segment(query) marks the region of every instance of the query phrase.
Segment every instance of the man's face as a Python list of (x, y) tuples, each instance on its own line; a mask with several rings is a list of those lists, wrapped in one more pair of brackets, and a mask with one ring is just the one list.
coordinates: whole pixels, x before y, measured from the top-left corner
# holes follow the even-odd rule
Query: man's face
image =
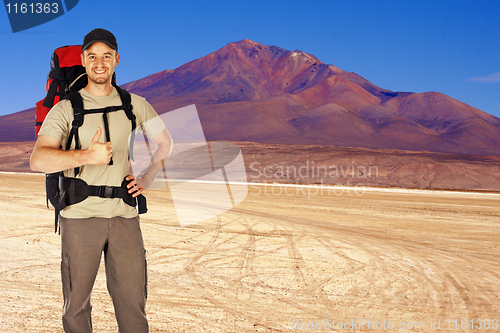
[(114, 50), (104, 43), (100, 42), (95, 42), (83, 52), (81, 57), (83, 66), (85, 67), (89, 82), (93, 82), (97, 84), (106, 84), (111, 81), (112, 76), (114, 72), (114, 68), (119, 64), (119, 54)]

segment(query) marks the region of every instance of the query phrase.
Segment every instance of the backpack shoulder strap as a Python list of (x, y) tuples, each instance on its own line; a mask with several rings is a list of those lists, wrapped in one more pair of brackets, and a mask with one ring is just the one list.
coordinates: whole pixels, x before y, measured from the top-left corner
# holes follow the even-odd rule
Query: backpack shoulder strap
[(81, 96), (78, 91), (74, 91), (69, 94), (65, 97), (70, 101), (72, 106), (74, 119), (72, 123), (72, 128), (66, 146), (66, 150), (69, 150), (72, 142), (73, 138), (75, 139), (75, 148), (80, 150), (80, 145), (78, 133), (78, 129), (83, 123), (83, 116), (84, 110), (83, 101)]
[(134, 113), (133, 112), (133, 107), (131, 103), (131, 96), (129, 92), (124, 89), (120, 87), (115, 85), (115, 89), (116, 88), (118, 92), (123, 105), (123, 109), (125, 112), (127, 116), (133, 123), (133, 130), (135, 129), (136, 125), (136, 117)]
[[(64, 97), (69, 100), (72, 106), (74, 119), (72, 123), (72, 127), (67, 141), (65, 150), (69, 150), (72, 142), (74, 138), (75, 144), (75, 150), (81, 149), (79, 137), (79, 133), (78, 129), (82, 126), (84, 117), (84, 109), (83, 100), (81, 96), (78, 91), (73, 91)], [(78, 167), (74, 169), (75, 173), (75, 176), (80, 172)]]
[(117, 90), (120, 96), (122, 103), (123, 108), (128, 118), (131, 122), (131, 135), (129, 144), (129, 148), (130, 156), (131, 160), (134, 160), (133, 153), (133, 148), (135, 137), (136, 121), (136, 117), (133, 111), (133, 107), (131, 101), (131, 96), (129, 92), (113, 83), (113, 85)]

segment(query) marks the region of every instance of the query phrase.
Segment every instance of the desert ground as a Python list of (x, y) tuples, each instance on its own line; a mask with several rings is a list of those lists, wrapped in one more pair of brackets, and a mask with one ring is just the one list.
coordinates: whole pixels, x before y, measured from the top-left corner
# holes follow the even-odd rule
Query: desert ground
[[(212, 142), (211, 145), (217, 147), (217, 153), (223, 156), (233, 155), (234, 146), (237, 145), (242, 151), (248, 181), (264, 183), (317, 184), (344, 185), (358, 185), (383, 187), (434, 189), (447, 189), (477, 191), (500, 192), (500, 156), (467, 155), (380, 149), (351, 148), (319, 145), (292, 145), (246, 142)], [(30, 172), (29, 159), (35, 142), (0, 142), (0, 171), (23, 172)], [(193, 158), (188, 153), (187, 158)]]
[[(337, 188), (329, 192), (315, 188), (289, 187), (251, 184), (246, 199), (234, 208), (214, 218), (184, 227), (179, 225), (169, 190), (151, 190), (147, 192), (149, 212), (141, 218), (144, 242), (147, 249), (149, 284), (147, 310), (151, 332), (286, 332), (312, 330), (356, 332), (361, 331), (392, 332), (500, 332), (500, 195), (495, 193), (476, 193), (433, 191)], [(53, 212), (45, 207), (44, 175), (0, 173), (2, 217), (0, 227), (0, 332), (61, 332), (62, 294), (60, 280), (60, 237), (54, 233)], [(94, 332), (117, 332), (112, 305), (106, 290), (103, 264), (92, 294)]]

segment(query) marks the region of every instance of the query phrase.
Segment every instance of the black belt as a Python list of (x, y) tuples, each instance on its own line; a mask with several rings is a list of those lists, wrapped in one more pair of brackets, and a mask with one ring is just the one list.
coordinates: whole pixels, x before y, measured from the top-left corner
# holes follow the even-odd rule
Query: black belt
[(59, 178), (60, 199), (59, 204), (59, 209), (61, 210), (68, 206), (81, 202), (90, 196), (94, 196), (102, 198), (121, 198), (124, 202), (133, 207), (138, 207), (139, 215), (147, 212), (146, 198), (141, 194), (135, 198), (127, 191), (130, 190), (126, 187), (130, 181), (124, 180), (123, 181), (120, 187), (116, 187), (103, 185), (101, 186), (89, 185), (84, 181), (80, 179), (61, 176)]

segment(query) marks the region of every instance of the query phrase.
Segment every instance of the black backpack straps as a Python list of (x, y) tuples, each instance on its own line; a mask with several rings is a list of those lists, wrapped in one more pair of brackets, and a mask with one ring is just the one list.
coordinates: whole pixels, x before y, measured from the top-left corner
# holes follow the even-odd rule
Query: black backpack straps
[[(82, 98), (78, 91), (72, 91), (64, 97), (70, 101), (73, 109), (74, 118), (68, 140), (66, 146), (66, 150), (70, 149), (73, 138), (75, 141), (75, 149), (81, 149), (78, 129), (83, 125), (84, 115), (94, 113), (103, 113), (103, 119), (105, 136), (107, 142), (111, 142), (108, 117), (108, 113), (119, 110), (123, 110), (132, 124), (131, 138), (129, 144), (129, 152), (133, 161), (133, 146), (135, 137), (136, 121), (136, 117), (132, 110), (131, 97), (130, 93), (123, 89), (115, 85), (123, 105), (119, 106), (113, 106), (104, 108), (84, 110), (84, 107)], [(79, 172), (79, 168), (75, 168), (75, 177)], [(111, 159), (108, 165), (113, 165), (113, 160)]]
[(50, 85), (47, 92), (46, 97), (44, 100), (43, 105), (44, 106), (50, 109), (54, 104), (54, 100), (57, 93), (57, 90), (59, 86), (60, 85), (58, 81), (54, 80), (50, 83)]
[[(73, 139), (75, 140), (75, 149), (77, 150), (81, 149), (79, 137), (79, 133), (78, 129), (82, 126), (83, 122), (84, 114), (84, 110), (83, 101), (78, 91), (74, 91), (69, 94), (66, 97), (71, 103), (73, 110), (74, 119), (72, 123), (72, 127), (67, 141), (65, 150), (69, 150), (71, 146)], [(75, 176), (79, 173), (79, 168), (74, 168)]]
[[(111, 142), (110, 134), (108, 117), (108, 113), (114, 111), (113, 107), (108, 107), (103, 109), (103, 121), (104, 125), (106, 142)], [(113, 162), (112, 155), (108, 164), (109, 165), (113, 165)]]
[(75, 139), (75, 149), (80, 149), (80, 145), (78, 133), (78, 129), (83, 123), (83, 116), (84, 110), (83, 101), (80, 94), (76, 90), (67, 95), (66, 97), (71, 103), (73, 111), (74, 118), (72, 124), (72, 128), (68, 140), (66, 144), (66, 150), (70, 149), (73, 138)]
[[(136, 117), (132, 110), (133, 108), (131, 102), (131, 95), (125, 90), (121, 88), (116, 85), (114, 85), (120, 97), (122, 104), (121, 106), (113, 106), (102, 109), (103, 116), (103, 120), (105, 131), (106, 141), (109, 142), (111, 141), (110, 135), (108, 115), (109, 112), (113, 112), (119, 110), (123, 110), (132, 124), (132, 130), (131, 139), (129, 145), (129, 150), (131, 155), (131, 159), (133, 160), (132, 151), (134, 139), (134, 131), (136, 127)], [(100, 109), (89, 110), (89, 113), (101, 112)], [(109, 165), (113, 165), (113, 161), (111, 157)]]
[(146, 197), (142, 194), (140, 194), (140, 195), (136, 197), (137, 201), (137, 206), (138, 212), (139, 214), (143, 214), (147, 213), (147, 202)]
[(139, 214), (143, 214), (147, 212), (147, 205), (146, 198), (141, 194), (135, 198), (128, 191), (127, 185), (132, 180), (123, 179), (121, 186), (89, 185), (82, 179), (61, 176), (58, 178), (58, 182), (60, 193), (60, 199), (57, 208), (61, 210), (68, 206), (84, 201), (89, 196), (94, 196), (102, 198), (120, 198), (127, 204), (133, 207), (137, 207)]
[(58, 185), (60, 176), (62, 175), (62, 172), (52, 173), (46, 174), (46, 190), (47, 208), (49, 208), (48, 203), (49, 201), (55, 209), (55, 233), (58, 229), (58, 222), (60, 210), (59, 205), (60, 197), (60, 193)]
[(132, 122), (131, 134), (129, 144), (129, 149), (130, 157), (132, 161), (134, 160), (133, 153), (133, 148), (135, 137), (136, 121), (136, 117), (133, 111), (133, 107), (131, 103), (131, 96), (129, 92), (123, 89), (116, 85), (114, 85), (118, 92), (120, 96), (122, 103), (123, 108), (128, 118)]

